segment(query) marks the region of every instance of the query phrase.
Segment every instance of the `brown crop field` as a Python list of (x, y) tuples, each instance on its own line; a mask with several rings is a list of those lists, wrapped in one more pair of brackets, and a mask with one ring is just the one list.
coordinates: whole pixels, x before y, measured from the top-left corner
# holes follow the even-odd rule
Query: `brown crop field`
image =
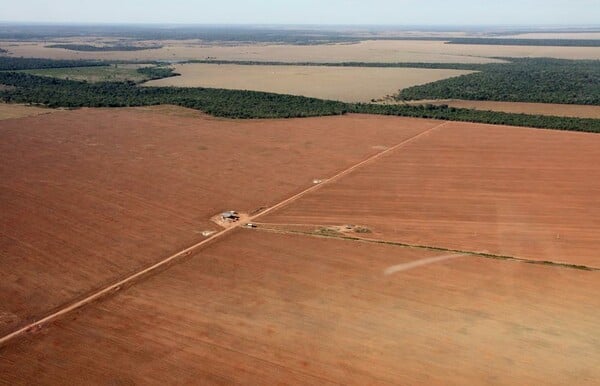
[(390, 95), (395, 95), (400, 89), (471, 73), (474, 71), (403, 68), (373, 68), (314, 66), (283, 66), (196, 64), (185, 64), (174, 66), (176, 72), (182, 76), (168, 78), (147, 82), (146, 86), (208, 87), (240, 90), (252, 90), (305, 96), (349, 102), (368, 102), (374, 99), (380, 99)]
[[(558, 116), (586, 118), (600, 119), (600, 106), (586, 105), (559, 104), (541, 103), (511, 102), (483, 101), (456, 100), (429, 100), (425, 101), (414, 101), (408, 103), (413, 105), (422, 104), (445, 105), (453, 107), (489, 111), (495, 111), (536, 115)], [(396, 102), (402, 104), (407, 102)]]
[(329, 184), (288, 206), (268, 215), (264, 221), (276, 224), (361, 225), (371, 229), (370, 238), (468, 251), (476, 251), (543, 261), (551, 261), (600, 267), (600, 238), (597, 233), (600, 228), (600, 170), (597, 166), (600, 159), (600, 135), (462, 123), (449, 123), (370, 164), (365, 166), (333, 184)]
[(504, 385), (594, 385), (600, 377), (600, 337), (597, 332), (600, 321), (599, 273), (458, 255), (440, 256), (438, 252), (357, 242), (239, 230), (179, 264), (27, 336), (19, 338), (0, 350), (0, 382), (11, 385), (84, 383), (91, 384), (317, 384)]
[(438, 124), (432, 121), (389, 117), (352, 116), (282, 120), (234, 121), (207, 117), (190, 110), (163, 107), (156, 109), (89, 109), (56, 112), (49, 115), (0, 121), (0, 280), (0, 333), (4, 335), (65, 305), (204, 239), (203, 232), (219, 230), (210, 217), (227, 210), (251, 213), (279, 202), (313, 185), (313, 179), (324, 179), (364, 159)]
[(57, 48), (47, 48), (45, 42), (12, 42), (6, 46), (12, 56), (41, 57), (56, 59), (92, 59), (149, 61), (156, 60), (186, 60), (211, 58), (225, 60), (272, 61), (293, 62), (427, 62), (440, 63), (483, 63), (500, 62), (494, 57), (548, 57), (566, 59), (600, 59), (600, 47), (511, 46), (446, 44), (441, 41), (393, 41), (381, 40), (365, 41), (354, 44), (294, 45), (276, 44), (254, 44), (224, 45), (208, 44), (195, 41), (166, 41), (156, 42), (165, 45), (159, 49), (125, 52), (121, 51), (103, 52), (80, 52)]

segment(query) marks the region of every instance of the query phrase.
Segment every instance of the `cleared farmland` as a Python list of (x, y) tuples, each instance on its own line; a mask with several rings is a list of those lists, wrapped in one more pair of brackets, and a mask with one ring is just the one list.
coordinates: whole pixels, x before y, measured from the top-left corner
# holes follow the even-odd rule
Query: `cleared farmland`
[[(407, 104), (417, 105), (422, 104), (447, 105), (453, 107), (489, 111), (497, 111), (511, 113), (518, 113), (536, 115), (556, 116), (586, 118), (600, 119), (600, 106), (586, 105), (557, 104), (543, 103), (509, 102), (485, 101), (455, 100), (429, 100), (427, 101), (419, 101), (409, 102)], [(408, 102), (398, 102), (403, 104)], [(394, 102), (385, 102), (388, 103), (396, 103)]]
[(45, 42), (10, 42), (6, 46), (12, 56), (39, 57), (58, 59), (91, 59), (151, 61), (156, 60), (187, 60), (211, 58), (225, 60), (300, 62), (414, 62), (439, 63), (482, 63), (501, 62), (496, 57), (546, 57), (564, 59), (600, 59), (600, 47), (507, 46), (446, 44), (442, 41), (417, 41), (403, 40), (397, 41), (379, 40), (365, 41), (354, 44), (331, 44), (302, 46), (282, 44), (208, 44), (196, 40), (192, 41), (160, 41), (164, 48), (149, 50), (125, 52), (80, 52), (56, 48), (47, 48)]
[(324, 179), (347, 167), (438, 124), (432, 121), (386, 117), (354, 116), (289, 120), (230, 121), (202, 116), (194, 111), (173, 108), (169, 115), (162, 106), (156, 113), (151, 109), (87, 109), (57, 112), (46, 116), (0, 121), (0, 268), (0, 333), (5, 334), (68, 303), (204, 239), (203, 232), (219, 229), (209, 220), (213, 215), (231, 209), (249, 213), (278, 202), (312, 185), (315, 178)]
[(0, 103), (0, 120), (12, 119), (17, 118), (47, 114), (57, 111), (50, 109), (18, 104), (12, 104)]
[(278, 224), (313, 224), (332, 225), (355, 224), (366, 226), (372, 231), (370, 238), (469, 251), (478, 251), (544, 261), (551, 261), (600, 267), (598, 230), (600, 226), (600, 171), (596, 166), (600, 157), (600, 137), (595, 135), (462, 123), (449, 123), (402, 148), (303, 198), (289, 206), (267, 215), (265, 221)]
[(146, 86), (204, 87), (261, 91), (305, 96), (349, 102), (366, 102), (395, 94), (401, 89), (471, 73), (472, 71), (406, 68), (370, 68), (314, 66), (276, 66), (220, 64), (185, 64), (175, 66), (175, 72), (181, 74), (181, 76), (147, 82)]
[(108, 299), (92, 305), (0, 350), (0, 380), (7, 384), (59, 384), (63, 383), (126, 384), (204, 383), (209, 384), (368, 384), (459, 385), (482, 384), (513, 385), (518, 383), (556, 385), (570, 384), (593, 385), (599, 377), (600, 344), (597, 327), (600, 322), (599, 273), (470, 257), (452, 256), (445, 260), (390, 274), (390, 267), (413, 266), (415, 262), (441, 257), (435, 252), (383, 245), (240, 230), (175, 266)]

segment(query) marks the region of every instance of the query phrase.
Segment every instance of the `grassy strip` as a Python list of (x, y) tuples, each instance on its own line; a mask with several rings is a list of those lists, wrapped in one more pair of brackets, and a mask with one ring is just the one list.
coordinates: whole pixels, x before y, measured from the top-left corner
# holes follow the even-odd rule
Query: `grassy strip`
[(480, 257), (490, 259), (512, 261), (537, 265), (545, 265), (555, 267), (566, 268), (587, 271), (600, 271), (600, 268), (553, 261), (541, 261), (516, 257), (512, 256), (461, 250), (434, 246), (413, 244), (380, 240), (368, 239), (343, 235), (338, 232), (307, 232), (295, 230), (283, 230), (261, 226), (256, 230), (287, 234), (295, 234), (316, 237), (336, 239), (351, 241), (356, 241), (376, 244), (389, 245), (407, 248), (429, 250), (448, 253), (453, 253)]

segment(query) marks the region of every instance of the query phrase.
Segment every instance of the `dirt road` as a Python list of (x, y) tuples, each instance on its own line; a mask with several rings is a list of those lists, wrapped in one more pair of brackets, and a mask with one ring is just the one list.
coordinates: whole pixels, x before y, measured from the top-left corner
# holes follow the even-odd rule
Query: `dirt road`
[[(88, 304), (98, 300), (105, 296), (120, 290), (124, 285), (129, 285), (142, 278), (172, 263), (176, 260), (189, 255), (193, 252), (202, 247), (219, 239), (245, 224), (245, 222), (241, 222), (236, 225), (218, 232), (209, 238), (191, 246), (164, 259), (128, 277), (106, 287), (41, 319), (27, 325), (15, 331), (0, 338), (0, 346), (4, 345), (12, 339), (30, 331), (37, 329), (44, 325)], [(269, 213), (289, 204), (310, 193), (326, 185), (334, 182), (353, 171), (386, 155), (431, 132), (444, 126), (448, 123), (446, 122), (419, 133), (348, 168), (343, 170), (321, 183), (310, 187), (297, 194), (278, 203), (253, 216), (250, 216), (248, 221), (253, 221)]]

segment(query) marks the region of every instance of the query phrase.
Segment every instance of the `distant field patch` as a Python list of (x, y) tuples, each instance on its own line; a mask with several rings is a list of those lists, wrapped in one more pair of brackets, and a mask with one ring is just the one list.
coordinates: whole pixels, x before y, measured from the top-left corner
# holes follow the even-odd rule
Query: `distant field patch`
[(350, 102), (366, 102), (394, 94), (400, 89), (471, 73), (473, 71), (405, 68), (372, 68), (317, 66), (287, 66), (253, 65), (184, 64), (175, 66), (175, 72), (180, 73), (180, 77), (157, 80), (145, 84), (149, 86), (204, 87), (261, 91), (305, 96)]
[[(569, 59), (600, 59), (600, 47), (509, 46), (460, 44), (448, 44), (444, 41), (438, 40), (423, 41), (405, 40), (376, 40), (364, 41), (352, 44), (344, 43), (300, 46), (288, 44), (258, 44), (240, 43), (236, 44), (212, 43), (208, 44), (197, 40), (180, 40), (176, 41), (148, 41), (147, 44), (159, 44), (164, 46), (159, 49), (132, 51), (76, 51), (46, 47), (46, 41), (20, 42), (10, 46), (11, 55), (17, 57), (39, 57), (57, 59), (130, 60), (148, 61), (161, 60), (174, 60), (178, 61), (211, 58), (219, 60), (273, 61), (296, 62), (385, 62), (389, 63), (406, 62), (451, 63), (486, 63), (501, 62), (496, 57), (545, 57)], [(69, 42), (76, 44), (77, 40), (73, 39)]]

